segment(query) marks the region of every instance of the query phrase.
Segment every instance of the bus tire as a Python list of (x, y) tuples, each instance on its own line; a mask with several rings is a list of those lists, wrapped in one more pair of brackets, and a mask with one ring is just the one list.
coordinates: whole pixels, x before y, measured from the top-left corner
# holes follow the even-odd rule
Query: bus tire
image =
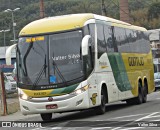
[(140, 82), (138, 84), (138, 96), (134, 98), (128, 99), (126, 101), (128, 105), (130, 105), (141, 104), (147, 100), (146, 95), (143, 94), (144, 90), (143, 92), (143, 88)]
[(101, 92), (101, 103), (99, 107), (98, 105), (95, 109), (97, 115), (101, 115), (105, 113), (106, 109), (105, 105), (106, 103), (106, 95), (104, 91), (104, 89), (102, 89)]
[(52, 113), (44, 113), (40, 114), (43, 121), (48, 121), (52, 119)]
[(135, 98), (135, 103), (138, 104), (142, 104), (143, 102), (143, 98), (144, 100), (143, 95), (143, 89), (141, 83), (139, 81), (138, 86), (138, 97)]
[(141, 102), (146, 103), (147, 101), (147, 85), (148, 84), (144, 83), (143, 92), (143, 101)]

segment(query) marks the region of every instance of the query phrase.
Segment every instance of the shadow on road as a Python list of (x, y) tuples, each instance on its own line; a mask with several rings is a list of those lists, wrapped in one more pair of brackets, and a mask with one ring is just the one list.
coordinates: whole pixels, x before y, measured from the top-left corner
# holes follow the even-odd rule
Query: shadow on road
[[(60, 123), (61, 123), (73, 121), (79, 120), (83, 120), (88, 118), (97, 116), (94, 109), (90, 109), (86, 110), (78, 112), (72, 113), (68, 113), (68, 114), (63, 116), (63, 115), (59, 117), (54, 118), (54, 116), (52, 120), (48, 121), (43, 121), (41, 122), (43, 126), (53, 125), (52, 126), (59, 124)], [(126, 104), (126, 102), (117, 102), (119, 103), (110, 104), (106, 105), (106, 116), (108, 112), (113, 111), (111, 112), (126, 108), (133, 107), (130, 105)]]

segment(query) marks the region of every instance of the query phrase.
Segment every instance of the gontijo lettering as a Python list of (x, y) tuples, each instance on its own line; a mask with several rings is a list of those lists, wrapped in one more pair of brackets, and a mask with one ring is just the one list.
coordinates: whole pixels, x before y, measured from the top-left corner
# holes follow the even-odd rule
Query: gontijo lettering
[(143, 57), (129, 57), (128, 60), (129, 66), (144, 66), (144, 61)]

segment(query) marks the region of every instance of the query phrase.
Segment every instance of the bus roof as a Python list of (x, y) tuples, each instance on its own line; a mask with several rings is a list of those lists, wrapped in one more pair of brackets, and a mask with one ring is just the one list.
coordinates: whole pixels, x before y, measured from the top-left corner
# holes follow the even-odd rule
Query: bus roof
[(108, 17), (103, 16), (99, 15), (94, 15), (95, 19), (102, 20), (108, 22), (110, 22), (111, 26), (116, 26), (130, 29), (142, 31), (147, 31), (145, 28), (138, 26), (133, 25), (119, 20)]
[(52, 32), (55, 32), (67, 30), (74, 29), (78, 28), (83, 27), (84, 23), (88, 20), (94, 18), (94, 15), (92, 14), (69, 14), (71, 15), (66, 15), (60, 16), (50, 17), (38, 20), (32, 22), (27, 25), (21, 30), (19, 35), (21, 36), (25, 35), (40, 34)]
[(38, 20), (32, 22), (27, 25), (20, 31), (19, 36), (35, 35), (42, 34), (46, 33), (57, 32), (74, 29), (78, 28), (83, 27), (86, 21), (90, 19), (95, 19), (109, 22), (112, 24), (110, 25), (121, 27), (138, 30), (145, 31), (146, 31), (146, 29), (142, 27), (134, 26), (128, 23), (122, 21), (107, 17), (93, 14), (89, 13), (83, 13), (81, 14), (74, 14), (66, 15), (51, 17), (46, 18)]

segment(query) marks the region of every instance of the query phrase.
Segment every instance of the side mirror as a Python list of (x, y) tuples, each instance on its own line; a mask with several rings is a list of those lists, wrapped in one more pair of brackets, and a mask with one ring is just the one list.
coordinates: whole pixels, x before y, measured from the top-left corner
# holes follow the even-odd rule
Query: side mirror
[(11, 54), (12, 50), (16, 48), (17, 44), (15, 44), (11, 45), (11, 46), (7, 48), (5, 56), (6, 61), (6, 65), (11, 65)]
[(88, 50), (89, 42), (91, 38), (91, 36), (90, 35), (86, 35), (82, 40), (82, 56), (84, 56), (88, 55)]

